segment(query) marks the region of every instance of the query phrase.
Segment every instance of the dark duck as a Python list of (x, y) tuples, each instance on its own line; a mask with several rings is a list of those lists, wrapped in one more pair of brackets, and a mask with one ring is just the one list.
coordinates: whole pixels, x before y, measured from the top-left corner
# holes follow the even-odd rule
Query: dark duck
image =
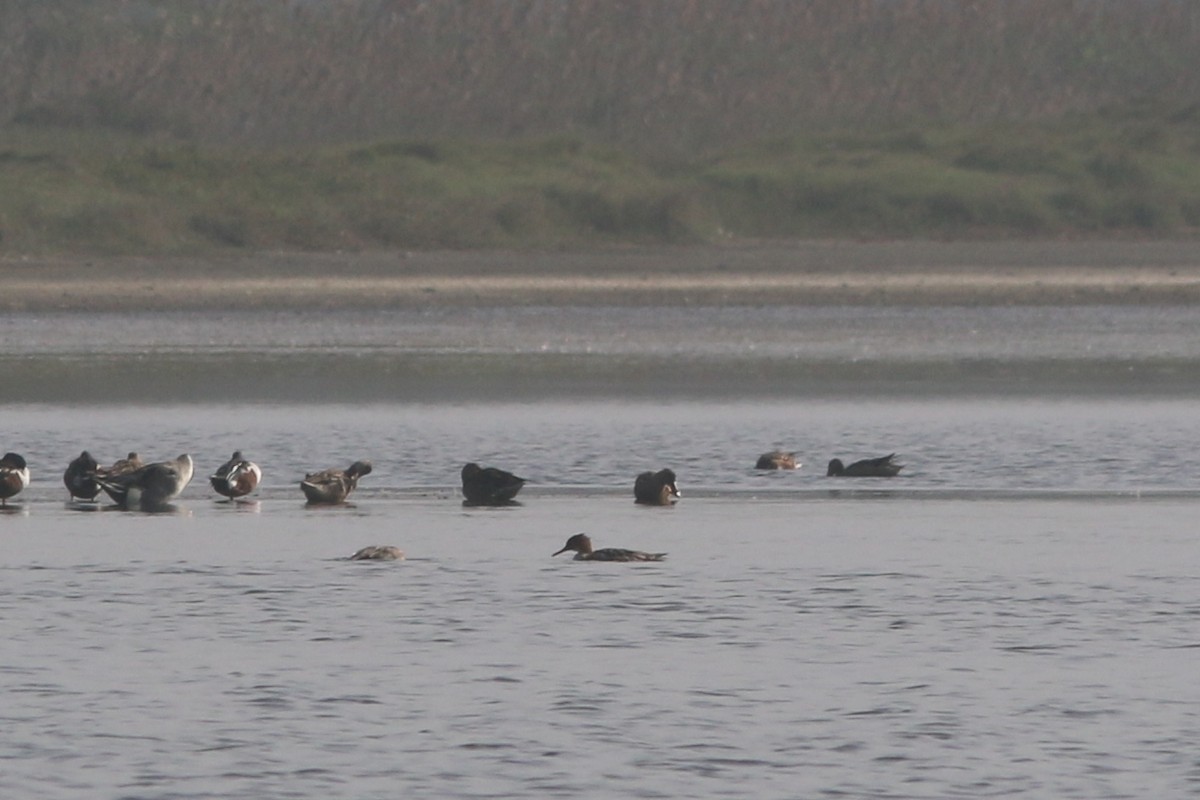
[(503, 505), (511, 503), (526, 481), (510, 472), (494, 467), (481, 467), (473, 462), (465, 465), (461, 470), (462, 490), (466, 505)]
[(87, 501), (93, 501), (102, 489), (96, 479), (97, 472), (100, 468), (96, 460), (86, 449), (68, 465), (63, 475), (64, 484), (69, 491), (70, 499), (79, 499)]
[(681, 495), (676, 485), (676, 475), (671, 469), (663, 469), (656, 472), (646, 471), (637, 476), (634, 487), (635, 503), (650, 505), (669, 505), (675, 502)]
[(840, 477), (895, 477), (904, 466), (894, 462), (895, 453), (886, 456), (856, 461), (847, 466), (839, 459), (832, 459), (828, 464), (827, 476)]
[(792, 470), (797, 469), (799, 465), (795, 457), (794, 453), (777, 450), (762, 454), (758, 459), (754, 468), (761, 470)]

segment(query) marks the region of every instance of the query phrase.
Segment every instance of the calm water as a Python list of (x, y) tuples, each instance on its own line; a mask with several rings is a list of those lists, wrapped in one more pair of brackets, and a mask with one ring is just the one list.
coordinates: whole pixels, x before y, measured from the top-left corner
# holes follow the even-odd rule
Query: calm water
[[(6, 361), (3, 444), (27, 456), (35, 482), (0, 519), (0, 613), (6, 633), (0, 655), (0, 795), (19, 798), (558, 797), (1148, 798), (1200, 795), (1200, 691), (1193, 677), (1200, 644), (1199, 549), (1200, 402), (1192, 391), (1200, 358), (1200, 319), (1188, 308), (772, 310), (617, 310), (608, 313), (537, 309), (267, 318), (240, 332), (229, 318), (190, 315), (11, 317), (0, 322), (6, 341), (28, 342)], [(157, 459), (192, 452), (198, 475), (170, 515), (143, 515), (66, 505), (60, 471), (85, 446), (106, 462), (132, 449)], [(532, 480), (515, 508), (463, 509), (457, 497), (457, 470), (466, 459), (507, 466)], [(295, 484), (304, 471), (364, 458), (376, 463), (347, 508), (307, 509)], [(255, 503), (216, 503), (202, 479), (237, 447), (263, 465), (266, 483)], [(598, 544), (670, 552), (663, 564), (585, 564), (549, 557), (573, 532), (588, 531)], [(638, 508), (630, 500), (633, 474), (665, 464), (677, 470), (685, 497), (674, 509)], [(898, 480), (858, 482), (823, 478), (825, 461), (894, 452), (908, 465)], [(778, 446), (798, 452), (801, 471), (761, 474), (749, 468), (759, 452)], [(341, 558), (364, 544), (397, 544), (410, 554), (404, 563), (351, 563)]]
[(0, 341), (21, 343), (20, 349), (0, 351), (0, 402), (139, 403), (144, 397), (188, 403), (240, 400), (277, 403), (424, 402), (570, 399), (787, 399), (801, 397), (867, 399), (899, 396), (1030, 396), (1074, 394), (1196, 397), (1200, 392), (1200, 309), (1188, 306), (869, 308), (748, 307), (431, 309), (329, 314), (285, 312), (252, 316), (180, 313), (125, 316), (98, 314), (11, 314), (0, 318)]

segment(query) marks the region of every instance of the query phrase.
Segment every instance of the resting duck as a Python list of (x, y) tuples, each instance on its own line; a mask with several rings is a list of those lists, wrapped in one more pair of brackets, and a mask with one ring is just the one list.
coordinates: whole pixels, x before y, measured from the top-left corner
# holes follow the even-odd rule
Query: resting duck
[(97, 481), (114, 502), (120, 503), (124, 493), (110, 491), (105, 485), (103, 479), (110, 478), (115, 479), (133, 472), (144, 466), (138, 453), (131, 451), (126, 458), (117, 460), (109, 467), (97, 467), (95, 474)]
[(128, 510), (156, 511), (164, 509), (168, 503), (179, 495), (192, 479), (194, 467), (190, 454), (183, 454), (174, 460), (150, 463), (131, 471), (114, 474), (110, 472), (97, 476), (97, 480), (105, 491), (119, 505)]
[(894, 462), (895, 453), (882, 457), (857, 461), (845, 466), (841, 460), (836, 458), (829, 462), (827, 476), (844, 477), (895, 477), (904, 466)]
[(300, 486), (310, 504), (320, 504), (329, 505), (343, 503), (351, 492), (356, 488), (358, 480), (372, 471), (371, 462), (363, 460), (354, 462), (345, 470), (331, 468), (323, 471), (307, 474)]
[(637, 476), (634, 487), (635, 502), (640, 504), (657, 505), (669, 505), (682, 495), (676, 485), (676, 475), (671, 469), (663, 469), (657, 472), (646, 471)]
[(461, 475), (462, 483), (462, 492), (467, 504), (476, 505), (504, 505), (510, 503), (523, 486), (526, 481), (510, 472), (493, 467), (481, 468), (477, 463), (468, 463), (462, 469)]
[(551, 555), (555, 556), (569, 550), (575, 551), (574, 560), (608, 561), (615, 562), (650, 561), (663, 561), (667, 553), (652, 553), (616, 548), (605, 548), (598, 550), (594, 550), (590, 537), (583, 533), (579, 533), (570, 537), (562, 549)]
[(763, 454), (759, 457), (754, 468), (761, 470), (771, 470), (796, 469), (800, 466), (795, 457), (794, 453), (777, 450)]
[(262, 476), (262, 472), (259, 466), (253, 462), (244, 459), (240, 450), (234, 452), (230, 460), (224, 463), (209, 479), (213, 489), (219, 494), (232, 499), (242, 497), (252, 492), (258, 485)]
[(355, 552), (348, 560), (405, 560), (405, 554), (402, 550), (394, 546), (367, 546)]
[(138, 453), (134, 451), (130, 451), (126, 458), (115, 461), (109, 468), (105, 469), (101, 468), (99, 471), (109, 476), (125, 474), (139, 469), (144, 465)]
[(21, 455), (10, 452), (0, 458), (0, 507), (7, 506), (7, 499), (18, 494), (30, 484), (30, 475), (26, 461)]
[(72, 500), (77, 498), (88, 501), (93, 501), (100, 492), (100, 484), (95, 480), (99, 465), (86, 449), (76, 458), (70, 462), (63, 474), (63, 480)]

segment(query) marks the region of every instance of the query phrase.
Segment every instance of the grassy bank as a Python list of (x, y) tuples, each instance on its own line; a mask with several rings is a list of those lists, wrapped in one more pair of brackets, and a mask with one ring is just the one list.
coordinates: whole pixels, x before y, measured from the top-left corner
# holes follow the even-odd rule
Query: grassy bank
[(287, 148), (236, 148), (93, 129), (11, 125), (0, 132), (0, 253), (188, 254), (269, 248), (322, 251), (386, 248), (590, 247), (621, 243), (697, 243), (747, 237), (863, 237), (958, 238), (1090, 236), (1192, 236), (1200, 225), (1200, 111), (1138, 110), (1039, 123), (877, 128), (807, 134), (690, 158), (658, 159), (569, 137), (507, 141), (413, 140)]
[(1200, 221), (1200, 4), (1175, 0), (805, 0), (572, 0), (477, 0), (248, 3), (243, 0), (13, 0), (0, 4), (0, 222), (0, 254), (198, 254), (266, 248), (319, 251), (383, 248), (587, 248), (616, 243), (699, 243), (756, 237), (1190, 237)]

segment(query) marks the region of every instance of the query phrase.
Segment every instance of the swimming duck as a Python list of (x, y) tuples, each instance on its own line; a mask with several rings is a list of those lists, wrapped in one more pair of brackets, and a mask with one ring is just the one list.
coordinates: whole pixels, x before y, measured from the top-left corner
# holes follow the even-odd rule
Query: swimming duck
[(100, 484), (95, 480), (99, 465), (86, 449), (76, 458), (70, 462), (63, 474), (63, 480), (72, 500), (76, 498), (88, 501), (93, 501), (100, 492)]
[(405, 554), (402, 550), (394, 546), (367, 546), (355, 552), (348, 560), (405, 560)]
[(795, 457), (794, 453), (776, 450), (760, 455), (755, 465), (755, 469), (766, 470), (796, 469), (800, 466)]
[(306, 475), (300, 486), (310, 504), (324, 504), (329, 505), (343, 503), (351, 492), (356, 488), (358, 480), (372, 471), (372, 464), (367, 460), (353, 462), (346, 470), (332, 468)]
[(510, 472), (493, 467), (481, 468), (477, 463), (468, 463), (462, 469), (461, 475), (462, 483), (462, 492), (468, 504), (477, 505), (502, 505), (510, 503), (523, 486), (526, 481)]
[(634, 487), (635, 502), (640, 504), (657, 505), (669, 505), (682, 495), (676, 485), (676, 475), (671, 469), (663, 469), (656, 472), (646, 471), (637, 476)]
[(184, 490), (192, 478), (194, 466), (191, 456), (185, 453), (173, 460), (149, 463), (134, 470), (117, 474), (107, 473), (96, 477), (101, 486), (119, 505), (128, 510), (156, 511), (163, 509)]
[(846, 477), (894, 477), (905, 466), (894, 462), (895, 453), (882, 457), (857, 461), (845, 466), (841, 460), (836, 458), (829, 462), (827, 476)]
[(253, 462), (244, 459), (240, 450), (234, 452), (230, 460), (224, 463), (209, 479), (213, 489), (219, 494), (232, 499), (247, 495), (255, 489), (261, 480), (262, 472), (259, 466)]
[(608, 561), (615, 562), (650, 561), (661, 561), (665, 559), (667, 553), (652, 553), (616, 548), (603, 548), (599, 550), (594, 550), (590, 537), (583, 533), (579, 533), (570, 537), (562, 549), (551, 555), (555, 556), (569, 550), (575, 551), (574, 560)]
[(0, 458), (0, 507), (7, 506), (7, 499), (16, 495), (30, 484), (30, 474), (25, 460), (21, 455), (10, 452)]

